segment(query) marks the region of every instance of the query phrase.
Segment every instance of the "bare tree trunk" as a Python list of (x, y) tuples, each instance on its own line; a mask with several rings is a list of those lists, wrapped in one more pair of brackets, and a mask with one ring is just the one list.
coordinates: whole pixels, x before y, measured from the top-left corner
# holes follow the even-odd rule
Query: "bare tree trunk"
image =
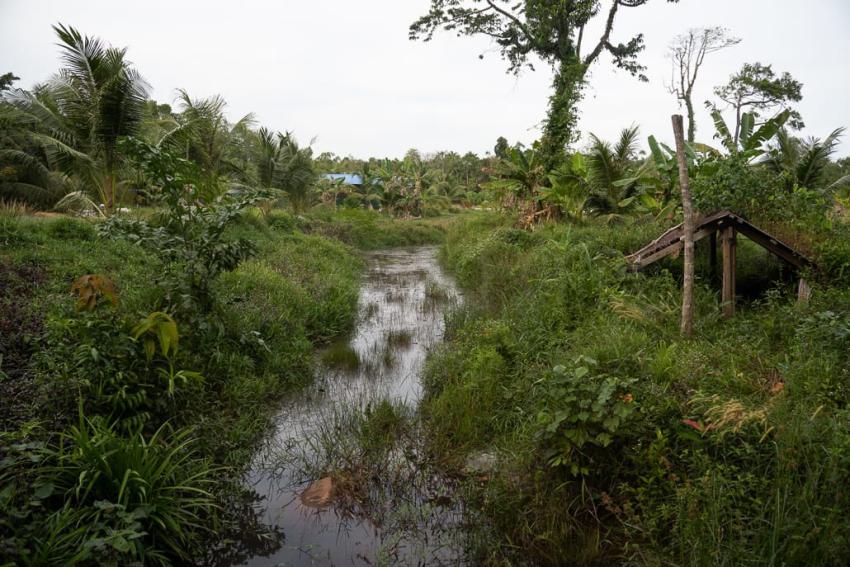
[(687, 142), (693, 143), (695, 139), (695, 133), (696, 127), (695, 118), (695, 114), (690, 92), (688, 92), (685, 101), (687, 112), (688, 117), (688, 121)]
[(688, 337), (692, 335), (693, 317), (694, 275), (694, 216), (689, 187), (688, 169), (686, 160), (683, 121), (682, 115), (672, 115), (672, 122), (676, 145), (683, 209), (683, 237), (684, 259), (683, 294), (681, 328), (682, 334)]

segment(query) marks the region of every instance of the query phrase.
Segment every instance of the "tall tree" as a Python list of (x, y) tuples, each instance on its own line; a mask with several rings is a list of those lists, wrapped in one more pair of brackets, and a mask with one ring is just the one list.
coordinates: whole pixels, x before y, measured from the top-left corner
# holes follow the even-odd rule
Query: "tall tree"
[[(733, 140), (738, 143), (744, 114), (749, 112), (756, 118), (765, 113), (772, 114), (789, 108), (791, 102), (799, 102), (802, 98), (802, 83), (796, 80), (786, 71), (777, 77), (770, 65), (764, 65), (757, 62), (744, 64), (738, 72), (731, 76), (728, 83), (714, 89), (714, 94), (734, 110), (736, 119)], [(790, 108), (789, 126), (796, 129), (802, 128), (804, 125), (798, 112)], [(716, 106), (709, 102), (708, 106), (716, 110)]]
[[(604, 12), (602, 0), (431, 0), (430, 11), (410, 25), (410, 39), (431, 40), (436, 30), (454, 31), (459, 35), (483, 35), (494, 39), (509, 65), (509, 72), (518, 73), (525, 66), (533, 68), (528, 59), (534, 54), (553, 68), (555, 75), (541, 145), (542, 156), (546, 168), (551, 170), (564, 159), (566, 147), (576, 139), (577, 107), (582, 95), (588, 69), (606, 52), (612, 57), (614, 65), (645, 81), (644, 68), (636, 58), (644, 48), (643, 34), (638, 34), (624, 43), (614, 43), (612, 36), (615, 19), (620, 9), (646, 5), (649, 0), (612, 0)], [(601, 19), (601, 31), (592, 44), (587, 44), (585, 34), (597, 21)]]
[(509, 146), (507, 139), (502, 136), (499, 136), (494, 147), (494, 155), (498, 158), (504, 159), (507, 155), (507, 150)]
[(675, 37), (668, 48), (668, 56), (672, 64), (672, 72), (671, 83), (668, 89), (670, 93), (675, 95), (678, 100), (686, 106), (688, 121), (687, 141), (694, 142), (696, 127), (692, 95), (699, 71), (703, 64), (707, 55), (740, 43), (740, 38), (730, 36), (728, 30), (722, 27), (712, 27), (710, 28), (695, 28)]

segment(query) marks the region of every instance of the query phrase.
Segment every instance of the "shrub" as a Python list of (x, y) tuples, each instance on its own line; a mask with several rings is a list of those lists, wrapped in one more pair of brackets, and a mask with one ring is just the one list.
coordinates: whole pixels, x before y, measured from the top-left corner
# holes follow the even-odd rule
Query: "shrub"
[(550, 448), (548, 461), (555, 466), (568, 466), (573, 476), (590, 474), (592, 458), (588, 456), (591, 447), (606, 449), (626, 428), (628, 419), (635, 410), (634, 396), (628, 389), (637, 380), (633, 378), (620, 379), (593, 371), (598, 364), (595, 360), (579, 356), (570, 369), (563, 365), (555, 366), (543, 384), (544, 408), (536, 416), (542, 439)]

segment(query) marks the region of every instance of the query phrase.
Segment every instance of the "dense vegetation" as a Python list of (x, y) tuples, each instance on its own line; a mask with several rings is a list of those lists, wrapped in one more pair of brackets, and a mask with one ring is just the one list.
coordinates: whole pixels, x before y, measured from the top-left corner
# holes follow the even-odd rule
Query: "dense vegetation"
[(795, 305), (793, 284), (773, 283), (777, 266), (757, 247), (741, 248), (741, 278), (756, 299), (732, 321), (721, 320), (718, 297), (705, 264), (701, 270), (695, 340), (683, 340), (679, 334), (680, 285), (675, 261), (647, 275), (627, 274), (622, 256), (652, 238), (662, 227), (654, 223), (619, 227), (547, 225), (532, 233), (516, 230), (499, 217), (487, 216), (450, 230), (443, 258), (473, 298), (450, 322), (450, 342), (431, 360), (424, 408), (432, 449), (452, 467), (462, 468), (467, 456), (481, 450), (498, 456), (500, 464), (489, 483), (478, 491), (479, 502), (503, 533), (502, 549), (492, 550), (489, 558), (552, 564), (732, 564), (843, 565), (848, 554), (847, 495), (838, 488), (848, 482), (846, 445), (850, 429), (847, 418), (847, 310), (850, 299), (845, 286), (823, 285), (808, 305)]
[[(411, 36), (429, 38), (439, 27), (495, 37), (514, 71), (536, 52), (557, 70), (544, 136), (529, 147), (498, 139), (492, 156), (409, 150), (402, 160), (315, 155), (291, 133), (259, 128), (251, 114), (230, 123), (222, 97), (195, 98), (180, 90), (177, 110), (148, 98), (149, 87), (122, 50), (58, 25), (63, 66), (55, 76), (28, 91), (14, 88), (14, 74), (0, 79), (0, 564), (168, 564), (202, 561), (246, 521), (235, 517), (244, 497), (238, 481), (283, 394), (311, 379), (315, 348), (347, 333), (355, 317), (362, 249), (442, 242), (442, 262), (467, 291), (465, 305), (450, 316), (446, 343), (429, 360), (422, 413), (427, 452), (449, 476), (468, 479), (470, 503), (494, 527), (495, 545), (475, 548), (473, 559), (484, 563), (844, 565), (850, 552), (848, 477), (850, 379), (850, 225), (847, 216), (850, 161), (833, 159), (843, 128), (819, 138), (799, 139), (801, 83), (760, 63), (747, 64), (714, 92), (712, 140), (692, 123), (683, 157), (699, 212), (731, 209), (791, 244), (816, 262), (810, 272), (795, 275), (747, 240), (739, 246), (740, 315), (722, 321), (714, 274), (700, 253), (694, 337), (686, 340), (677, 332), (682, 268), (671, 258), (638, 275), (627, 271), (624, 257), (682, 219), (677, 153), (652, 134), (642, 154), (639, 127), (629, 125), (613, 143), (591, 134), (587, 146), (575, 149), (575, 120), (586, 72), (604, 49), (623, 68), (640, 77), (641, 36), (617, 47), (608, 39), (618, 7), (638, 7), (646, 2), (616, 0), (597, 48), (581, 52), (583, 27), (600, 14), (598, 2), (520, 4), (516, 11), (433, 0), (431, 12), (414, 24)], [(358, 442), (385, 448), (398, 424), (390, 419), (377, 438), (364, 428)], [(499, 463), (485, 474), (469, 475), (468, 461), (483, 453)], [(809, 303), (796, 303), (793, 285), (803, 274), (815, 290)]]

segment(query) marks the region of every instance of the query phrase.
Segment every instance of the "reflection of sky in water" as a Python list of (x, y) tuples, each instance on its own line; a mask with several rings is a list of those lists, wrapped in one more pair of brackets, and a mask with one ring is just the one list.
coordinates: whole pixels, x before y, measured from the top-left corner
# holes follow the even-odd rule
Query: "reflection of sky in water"
[[(364, 407), (370, 401), (388, 398), (415, 407), (421, 396), (420, 378), (429, 348), (441, 340), (444, 332), (444, 310), (460, 299), (454, 283), (442, 273), (437, 263), (435, 246), (378, 251), (367, 255), (368, 266), (360, 291), (359, 318), (349, 346), (358, 353), (361, 363), (356, 371), (321, 370), (314, 383), (285, 403), (279, 413), (275, 434), (261, 453), (247, 479), (251, 487), (264, 498), (261, 518), (266, 524), (279, 526), (285, 537), (282, 547), (270, 557), (253, 557), (245, 565), (256, 566), (291, 565), (371, 565), (377, 562), (378, 549), (394, 549), (393, 562), (402, 564), (433, 563), (457, 564), (459, 554), (441, 548), (440, 537), (434, 530), (450, 529), (447, 524), (460, 521), (457, 510), (447, 511), (438, 506), (431, 506), (423, 495), (437, 479), (412, 472), (410, 491), (420, 491), (406, 502), (396, 502), (390, 494), (382, 496), (390, 507), (412, 506), (417, 509), (409, 515), (417, 522), (416, 533), (407, 534), (409, 541), (398, 530), (380, 529), (367, 520), (344, 518), (334, 509), (320, 511), (304, 508), (297, 497), (312, 479), (299, 478), (297, 469), (281, 464), (279, 454), (309, 451), (304, 442), (321, 427), (327, 428), (341, 410)], [(391, 363), (386, 363), (387, 335), (394, 332), (410, 334), (410, 343), (391, 348)], [(436, 300), (428, 293), (429, 288), (440, 288), (449, 299)], [(413, 468), (413, 463), (401, 457), (398, 466)]]

